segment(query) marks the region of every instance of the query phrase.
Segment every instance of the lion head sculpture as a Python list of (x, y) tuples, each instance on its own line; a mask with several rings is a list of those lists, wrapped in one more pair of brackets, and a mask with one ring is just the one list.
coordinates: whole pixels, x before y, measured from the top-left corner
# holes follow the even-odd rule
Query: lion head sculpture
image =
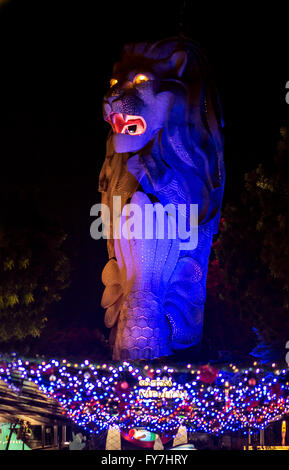
[[(106, 309), (105, 324), (112, 329), (111, 338), (115, 359), (153, 359), (199, 343), (202, 331), (207, 268), (213, 234), (217, 231), (224, 184), (223, 142), (221, 109), (217, 93), (204, 55), (196, 44), (186, 39), (171, 38), (154, 43), (131, 44), (125, 47), (120, 62), (115, 64), (110, 88), (103, 102), (104, 118), (112, 126), (107, 141), (107, 155), (100, 174), (99, 189), (102, 193), (102, 201), (112, 209), (114, 196), (121, 196), (121, 211), (129, 201), (142, 209), (149, 203), (176, 206), (198, 204), (198, 245), (190, 249), (183, 249), (179, 239), (159, 239), (155, 236), (151, 239), (119, 236), (108, 239), (109, 260), (103, 272), (104, 291), (102, 304)], [(120, 213), (117, 221), (127, 223), (128, 217)], [(111, 217), (110, 221), (112, 233), (116, 233)], [(186, 210), (182, 217), (189, 218)], [(141, 218), (140, 226), (146, 222)]]

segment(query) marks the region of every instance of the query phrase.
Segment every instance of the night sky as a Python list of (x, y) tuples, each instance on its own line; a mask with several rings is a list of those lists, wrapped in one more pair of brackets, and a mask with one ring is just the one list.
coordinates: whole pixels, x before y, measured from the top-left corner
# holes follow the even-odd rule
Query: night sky
[[(105, 155), (105, 143), (108, 126), (102, 119), (102, 98), (108, 86), (112, 67), (125, 43), (143, 40), (155, 40), (178, 34), (181, 1), (137, 2), (49, 2), (11, 1), (0, 8), (1, 71), (0, 76), (0, 131), (1, 185), (23, 187), (38, 185), (61, 217), (68, 236), (67, 249), (73, 260), (72, 286), (66, 291), (61, 302), (53, 307), (54, 313), (64, 325), (68, 323), (99, 327), (103, 329), (103, 311), (100, 307), (102, 289), (100, 274), (106, 260), (106, 245), (104, 241), (93, 241), (90, 237), (90, 207), (100, 199), (97, 189), (99, 172)], [(244, 172), (272, 158), (281, 125), (288, 121), (289, 107), (285, 102), (285, 84), (289, 79), (285, 69), (289, 51), (288, 26), (283, 9), (268, 10), (263, 3), (261, 11), (254, 12), (242, 2), (211, 10), (210, 3), (202, 2), (203, 7), (196, 7), (196, 2), (187, 1), (183, 29), (185, 34), (198, 42), (206, 51), (213, 70), (223, 105), (225, 124), (225, 159), (227, 174), (225, 201), (239, 197)]]

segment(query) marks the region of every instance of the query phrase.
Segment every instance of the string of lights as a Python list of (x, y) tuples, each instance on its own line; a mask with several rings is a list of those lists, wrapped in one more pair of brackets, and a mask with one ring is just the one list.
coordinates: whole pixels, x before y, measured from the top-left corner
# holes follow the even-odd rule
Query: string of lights
[(92, 433), (106, 429), (110, 426), (115, 426), (126, 432), (131, 428), (144, 427), (148, 430), (165, 436), (174, 435), (180, 425), (185, 425), (190, 432), (203, 432), (217, 435), (242, 430), (245, 434), (263, 429), (270, 423), (283, 417), (289, 412), (289, 369), (280, 369), (275, 363), (262, 368), (255, 362), (252, 366), (240, 369), (232, 364), (219, 370), (210, 365), (194, 367), (190, 364), (173, 368), (165, 365), (153, 368), (147, 365), (134, 365), (127, 362), (116, 364), (94, 364), (87, 360), (79, 364), (71, 363), (65, 359), (44, 361), (26, 360), (15, 357), (0, 363), (0, 377), (9, 386), (21, 388), (25, 381), (35, 383), (44, 394), (57, 400), (63, 409), (63, 413), (84, 429)]

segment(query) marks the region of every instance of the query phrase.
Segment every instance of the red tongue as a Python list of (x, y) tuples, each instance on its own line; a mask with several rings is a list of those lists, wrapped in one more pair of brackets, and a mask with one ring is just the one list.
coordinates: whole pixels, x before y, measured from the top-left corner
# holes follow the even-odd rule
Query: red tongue
[(122, 130), (125, 124), (126, 124), (122, 117), (122, 115), (117, 114), (115, 117), (115, 123), (114, 121), (115, 130), (117, 133), (121, 133)]

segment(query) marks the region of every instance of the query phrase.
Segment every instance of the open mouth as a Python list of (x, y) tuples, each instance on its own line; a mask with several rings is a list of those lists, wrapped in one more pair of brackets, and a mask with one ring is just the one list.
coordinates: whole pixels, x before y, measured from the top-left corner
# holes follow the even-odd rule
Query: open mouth
[(139, 135), (144, 133), (146, 129), (146, 123), (144, 119), (140, 116), (131, 115), (120, 113), (111, 113), (107, 119), (110, 123), (112, 127), (114, 133), (117, 133), (133, 135)]

